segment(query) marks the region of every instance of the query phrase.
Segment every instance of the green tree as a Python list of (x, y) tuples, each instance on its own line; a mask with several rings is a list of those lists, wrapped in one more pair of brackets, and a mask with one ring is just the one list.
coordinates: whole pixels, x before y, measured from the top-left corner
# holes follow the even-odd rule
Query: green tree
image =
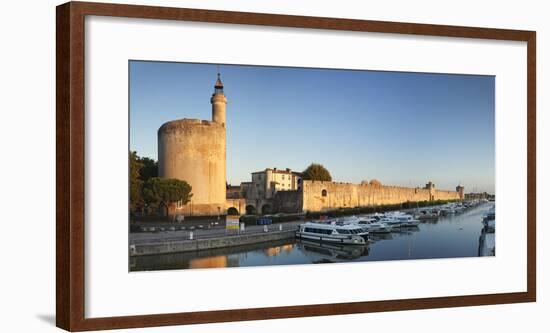
[(139, 171), (139, 177), (142, 181), (146, 181), (151, 178), (156, 177), (158, 177), (158, 162), (150, 158), (146, 157), (143, 157), (139, 158), (138, 156), (138, 160), (142, 165)]
[(180, 201), (184, 204), (187, 204), (190, 200), (192, 196), (191, 192), (192, 188), (187, 182), (175, 179), (152, 177), (143, 183), (142, 190), (143, 200), (149, 205), (159, 208), (164, 207), (167, 212), (169, 204)]
[(304, 170), (302, 175), (302, 179), (307, 180), (328, 181), (332, 181), (332, 178), (329, 171), (322, 165), (320, 164), (312, 163)]
[(132, 150), (129, 154), (129, 184), (130, 200), (129, 205), (132, 212), (136, 211), (137, 208), (143, 206), (142, 190), (141, 190), (143, 182), (140, 178), (140, 170), (143, 166), (136, 152)]

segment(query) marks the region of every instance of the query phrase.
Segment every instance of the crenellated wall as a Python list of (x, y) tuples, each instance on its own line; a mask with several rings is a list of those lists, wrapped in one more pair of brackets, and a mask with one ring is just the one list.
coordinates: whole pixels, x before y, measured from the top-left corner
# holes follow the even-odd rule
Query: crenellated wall
[(343, 183), (316, 181), (303, 181), (302, 204), (302, 211), (320, 211), (343, 208), (363, 207), (377, 205), (397, 204), (410, 201), (455, 200), (461, 199), (461, 194), (456, 191), (448, 191), (436, 190), (435, 187), (427, 188), (411, 188), (364, 183), (360, 184)]

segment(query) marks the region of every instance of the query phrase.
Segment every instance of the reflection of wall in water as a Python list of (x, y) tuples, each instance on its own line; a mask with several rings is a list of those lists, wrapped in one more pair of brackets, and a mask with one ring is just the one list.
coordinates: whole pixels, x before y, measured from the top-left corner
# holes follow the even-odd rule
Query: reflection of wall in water
[(294, 244), (288, 244), (281, 246), (277, 246), (268, 248), (263, 251), (266, 256), (270, 257), (278, 255), (281, 253), (289, 253), (293, 250), (294, 246)]

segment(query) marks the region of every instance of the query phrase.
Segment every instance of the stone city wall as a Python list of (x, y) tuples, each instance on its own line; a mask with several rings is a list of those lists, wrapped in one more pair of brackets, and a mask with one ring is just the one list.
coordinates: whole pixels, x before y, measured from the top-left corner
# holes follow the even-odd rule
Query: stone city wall
[(290, 191), (281, 191), (277, 192), (274, 198), (274, 211), (280, 213), (295, 213), (302, 212), (302, 208), (303, 204), (302, 199), (302, 191), (298, 190), (292, 190)]
[(315, 181), (303, 181), (303, 211), (321, 211), (342, 208), (349, 208), (380, 205), (397, 204), (411, 201), (450, 200), (461, 199), (459, 193), (455, 191), (445, 191), (432, 189), (418, 188), (410, 188), (394, 186), (387, 186), (376, 184), (358, 184)]

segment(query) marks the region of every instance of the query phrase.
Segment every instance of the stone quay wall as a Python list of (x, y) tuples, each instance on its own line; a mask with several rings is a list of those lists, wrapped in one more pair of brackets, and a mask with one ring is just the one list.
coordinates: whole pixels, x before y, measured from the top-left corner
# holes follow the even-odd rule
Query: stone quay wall
[(150, 255), (171, 253), (195, 251), (222, 248), (242, 245), (246, 245), (292, 238), (295, 238), (295, 230), (286, 230), (284, 231), (275, 231), (264, 233), (248, 234), (208, 238), (193, 240), (189, 240), (149, 243), (145, 244), (134, 244), (130, 245), (130, 256)]

